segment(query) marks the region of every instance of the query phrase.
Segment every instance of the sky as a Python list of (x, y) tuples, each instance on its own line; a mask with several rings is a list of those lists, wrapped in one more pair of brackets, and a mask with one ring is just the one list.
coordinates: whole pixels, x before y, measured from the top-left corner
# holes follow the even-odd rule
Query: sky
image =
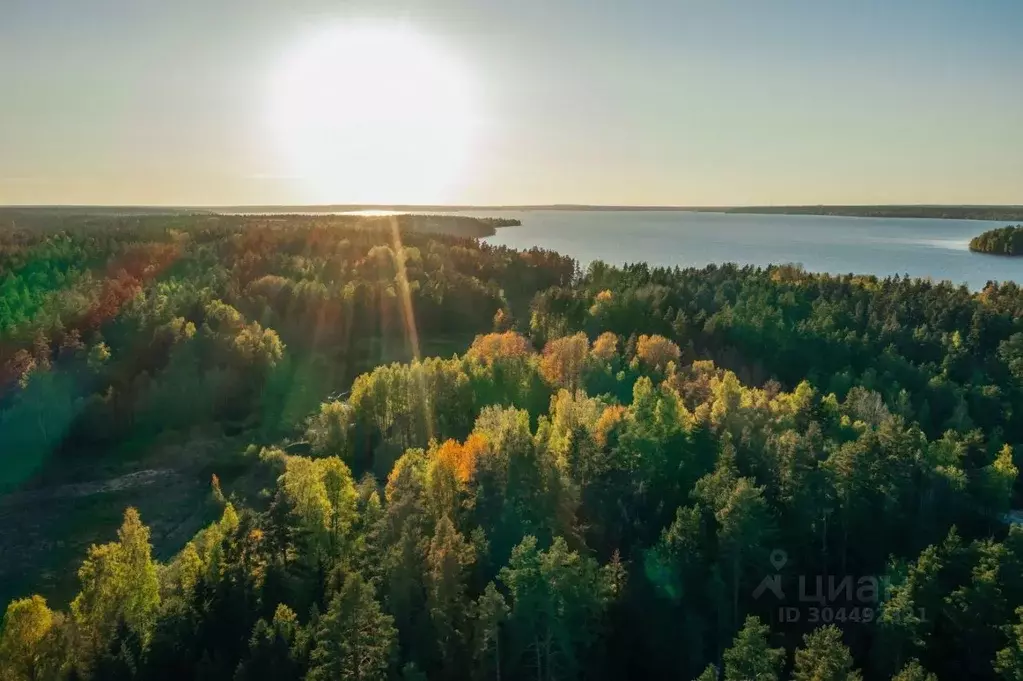
[[(0, 204), (217, 205), (340, 203), (707, 205), (940, 203), (1023, 204), (1023, 1), (1017, 0), (300, 0), (0, 0)], [(349, 52), (316, 52), (308, 46), (351, 39), (351, 27), (369, 23), (428, 46), (428, 53), (396, 49), (386, 70), (372, 48), (353, 61)], [(353, 131), (353, 111), (373, 112), (373, 101), (383, 101), (395, 114), (368, 135)], [(423, 86), (410, 95), (401, 74), (405, 63), (419, 83), (422, 68), (437, 66), (455, 90)], [(314, 61), (315, 89), (281, 75), (300, 57)], [(383, 95), (363, 92), (367, 72), (399, 85)], [(402, 139), (406, 149), (372, 149), (378, 139)], [(422, 146), (385, 126), (422, 132)]]

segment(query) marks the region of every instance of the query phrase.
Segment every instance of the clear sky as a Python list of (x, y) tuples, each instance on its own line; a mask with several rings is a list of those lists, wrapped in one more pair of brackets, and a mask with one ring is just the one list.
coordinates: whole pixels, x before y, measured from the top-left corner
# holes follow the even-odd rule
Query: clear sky
[[(570, 203), (703, 205), (857, 203), (1023, 203), (1023, 0), (322, 0), (0, 0), (0, 203), (219, 205), (324, 202)], [(376, 162), (365, 157), (379, 136), (356, 134), (350, 111), (361, 110), (359, 70), (398, 84), (389, 95), (361, 94), (397, 110), (393, 124), (431, 139), (411, 152), (409, 170), (397, 171), (399, 149), (384, 149)], [(397, 26), (430, 47), (427, 56), (398, 50), (397, 64), (380, 67), (376, 49), (365, 49), (353, 65), (350, 52), (307, 52), (328, 34), (347, 41), (346, 26)], [(281, 85), (282, 73), (300, 54), (316, 61), (317, 86)], [(433, 171), (425, 156), (449, 148), (465, 151), (457, 164), (438, 161), (449, 176), (441, 189), (426, 181)], [(400, 71), (407, 61), (420, 91), (409, 97)], [(443, 71), (435, 82), (414, 69), (436, 66)], [(326, 111), (315, 120), (305, 117), (305, 108)], [(422, 109), (425, 128), (409, 117)]]

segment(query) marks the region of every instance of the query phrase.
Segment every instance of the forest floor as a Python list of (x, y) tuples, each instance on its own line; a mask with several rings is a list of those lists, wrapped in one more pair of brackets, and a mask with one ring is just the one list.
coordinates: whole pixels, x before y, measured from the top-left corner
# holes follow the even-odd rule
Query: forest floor
[(243, 456), (246, 440), (206, 434), (176, 443), (160, 444), (135, 461), (97, 465), (93, 460), (86, 470), (67, 467), (61, 476), (48, 475), (28, 489), (0, 497), (0, 605), (34, 592), (44, 596), (55, 606), (64, 607), (78, 590), (77, 570), (90, 545), (114, 541), (126, 507), (135, 506), (150, 529), (155, 556), (162, 561), (170, 558), (202, 527), (216, 517), (219, 510), (211, 500), (210, 485), (212, 472), (219, 475), (226, 493), (245, 485), (250, 466)]

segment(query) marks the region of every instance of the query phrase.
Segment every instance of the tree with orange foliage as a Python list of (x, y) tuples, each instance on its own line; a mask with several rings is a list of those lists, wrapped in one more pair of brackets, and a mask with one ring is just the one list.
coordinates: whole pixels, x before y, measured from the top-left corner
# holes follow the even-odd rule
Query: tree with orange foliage
[(456, 478), (462, 483), (467, 483), (472, 479), (475, 472), (478, 460), (487, 447), (487, 440), (481, 434), (472, 433), (462, 445), (455, 440), (448, 439), (437, 449), (436, 456), (449, 465), (454, 470)]
[(652, 367), (662, 371), (666, 369), (669, 362), (673, 361), (678, 363), (681, 357), (681, 350), (675, 343), (660, 335), (641, 335), (638, 340), (637, 347), (637, 355), (642, 362)]
[(477, 335), (468, 351), (467, 356), (491, 365), (495, 360), (503, 358), (520, 358), (531, 354), (532, 349), (528, 340), (520, 334), (510, 331), (502, 333), (493, 333), (482, 335)]
[(544, 349), (540, 365), (541, 373), (547, 381), (555, 385), (565, 387), (572, 391), (579, 387), (582, 372), (589, 356), (589, 343), (585, 334), (581, 332), (574, 335), (561, 338), (548, 342)]
[(603, 361), (610, 361), (617, 352), (618, 344), (618, 336), (611, 332), (603, 332), (593, 343), (591, 353), (593, 356)]
[(605, 408), (597, 422), (594, 433), (594, 438), (597, 443), (602, 446), (607, 446), (609, 435), (625, 417), (627, 412), (625, 408), (619, 405), (613, 405)]

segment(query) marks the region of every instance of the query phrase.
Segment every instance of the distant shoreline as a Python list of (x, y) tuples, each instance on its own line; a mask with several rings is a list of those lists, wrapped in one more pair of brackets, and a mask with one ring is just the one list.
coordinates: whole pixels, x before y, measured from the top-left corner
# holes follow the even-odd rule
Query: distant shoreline
[(988, 206), (958, 205), (886, 205), (864, 206), (822, 206), (816, 206), (738, 207), (726, 209), (722, 212), (744, 214), (769, 214), (835, 216), (873, 218), (912, 218), (1005, 221), (1013, 221), (1023, 219), (1023, 205)]
[(803, 205), (781, 206), (663, 206), (560, 204), (492, 205), (368, 204), (332, 204), (324, 205), (187, 206), (111, 206), (89, 205), (20, 205), (0, 206), (0, 212), (39, 212), (43, 213), (113, 215), (197, 213), (241, 213), (254, 214), (327, 213), (377, 211), (412, 213), (435, 212), (471, 212), (476, 211), (497, 212), (564, 211), (587, 212), (708, 212), (738, 214), (804, 215), (885, 218), (963, 219), (993, 221), (1023, 221), (1023, 205)]

